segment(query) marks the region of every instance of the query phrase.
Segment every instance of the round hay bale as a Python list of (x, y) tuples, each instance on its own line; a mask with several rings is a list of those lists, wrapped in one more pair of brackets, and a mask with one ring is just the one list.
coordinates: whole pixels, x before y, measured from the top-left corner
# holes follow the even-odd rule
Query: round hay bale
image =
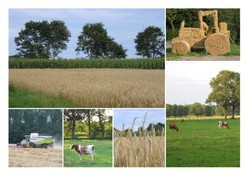
[(190, 46), (188, 42), (187, 44), (187, 42), (183, 40), (179, 40), (175, 41), (172, 40), (172, 52), (176, 54), (185, 55), (190, 52), (191, 47)]
[(207, 37), (207, 38), (205, 42), (205, 46), (206, 52), (212, 55), (222, 55), (227, 53), (230, 52), (230, 42), (229, 38), (225, 35), (221, 33), (216, 33)]

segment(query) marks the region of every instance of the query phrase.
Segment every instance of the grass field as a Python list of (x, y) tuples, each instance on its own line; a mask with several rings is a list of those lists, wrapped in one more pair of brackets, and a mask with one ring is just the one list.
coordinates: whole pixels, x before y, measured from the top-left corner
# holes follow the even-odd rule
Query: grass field
[[(88, 141), (76, 140), (64, 140), (64, 166), (67, 167), (112, 167), (112, 141), (110, 140), (92, 140)], [(80, 160), (79, 156), (75, 150), (70, 150), (70, 146), (73, 144), (89, 145), (94, 144), (95, 146), (95, 159), (92, 163), (91, 156), (89, 155), (83, 155), (82, 160)]]
[[(164, 70), (154, 70), (132, 69), (9, 69), (9, 80), (11, 86), (17, 89), (26, 89), (25, 93), (21, 92), (17, 95), (11, 96), (12, 93), (10, 88), (10, 107), (33, 107), (33, 102), (40, 101), (40, 93), (48, 97), (58, 98), (69, 103), (65, 107), (69, 107), (71, 104), (75, 107), (96, 107), (100, 108), (121, 107), (123, 108), (128, 107), (164, 107)], [(60, 107), (53, 102), (49, 104), (45, 97), (44, 102), (40, 107)], [(30, 96), (32, 101), (28, 102), (27, 96)], [(29, 92), (38, 94), (29, 95)], [(24, 98), (27, 101), (23, 101)]]
[[(174, 60), (181, 60), (181, 58), (186, 57), (200, 57), (211, 56), (207, 54), (206, 55), (205, 49), (202, 47), (194, 47), (196, 48), (192, 48), (190, 53), (186, 55), (183, 56), (183, 55), (176, 54), (172, 53), (172, 48), (167, 48), (166, 51), (166, 55), (167, 61)], [(231, 44), (230, 50), (231, 51), (223, 56), (240, 56), (240, 47), (241, 46), (237, 45), (236, 46)]]
[(230, 127), (230, 129), (223, 128), (218, 130), (217, 126), (218, 120), (186, 120), (181, 125), (180, 121), (174, 121), (178, 127), (179, 131), (178, 132), (169, 130), (168, 126), (172, 121), (167, 120), (166, 155), (166, 166), (169, 167), (240, 167), (240, 119), (231, 120), (227, 120)]
[(16, 148), (16, 146), (10, 146), (9, 149), (9, 167), (62, 167), (62, 150), (56, 149), (51, 149), (31, 148)]
[(10, 108), (15, 107), (21, 107), (23, 108), (28, 107), (26, 108), (35, 107), (78, 107), (77, 105), (73, 103), (68, 100), (66, 100), (62, 97), (58, 97), (51, 95), (50, 96), (45, 94), (40, 91), (32, 91), (26, 88), (20, 88), (13, 86), (15, 85), (10, 85), (9, 88), (9, 102)]

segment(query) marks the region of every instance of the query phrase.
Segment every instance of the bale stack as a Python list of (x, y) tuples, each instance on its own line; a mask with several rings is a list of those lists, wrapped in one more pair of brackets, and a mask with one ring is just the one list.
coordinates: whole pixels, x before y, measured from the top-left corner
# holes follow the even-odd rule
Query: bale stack
[(206, 39), (205, 44), (205, 46), (206, 52), (212, 55), (222, 55), (227, 53), (230, 52), (230, 43), (229, 38), (224, 34), (220, 33), (216, 33), (211, 35)]

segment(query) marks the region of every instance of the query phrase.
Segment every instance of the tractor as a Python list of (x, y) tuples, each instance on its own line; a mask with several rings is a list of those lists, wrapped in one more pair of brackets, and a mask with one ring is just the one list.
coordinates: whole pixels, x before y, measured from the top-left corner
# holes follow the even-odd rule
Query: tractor
[(54, 141), (53, 137), (51, 136), (41, 136), (37, 133), (32, 133), (29, 135), (25, 135), (23, 140), (21, 142), (17, 143), (17, 147), (20, 148), (43, 148), (47, 149), (49, 147), (47, 146), (52, 146)]
[[(178, 37), (172, 39), (172, 52), (176, 54), (186, 55), (187, 54), (191, 52), (191, 48), (194, 46), (204, 46), (205, 49), (207, 54), (214, 55), (222, 55), (227, 53), (230, 52), (230, 31), (227, 30), (227, 23), (223, 22), (219, 23), (219, 26), (218, 23), (218, 12), (217, 10), (214, 10), (210, 11), (199, 11), (198, 15), (199, 19), (199, 23), (200, 27), (199, 28), (195, 28), (185, 27), (185, 23), (186, 22), (182, 21), (180, 28)], [(209, 31), (209, 28), (207, 24), (203, 21), (203, 17), (205, 17), (206, 16), (212, 16), (214, 20), (214, 27), (212, 27)]]

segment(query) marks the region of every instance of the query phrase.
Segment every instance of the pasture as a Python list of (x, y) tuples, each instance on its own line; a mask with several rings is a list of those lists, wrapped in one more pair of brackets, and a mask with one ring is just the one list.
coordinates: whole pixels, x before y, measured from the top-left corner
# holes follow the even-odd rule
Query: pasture
[[(218, 129), (218, 120), (186, 120), (182, 123), (179, 121), (175, 121), (167, 120), (166, 143), (166, 166), (169, 167), (240, 167), (240, 119), (230, 119), (225, 121), (227, 121), (231, 129), (224, 128)], [(169, 129), (169, 123), (175, 123), (179, 129), (179, 131), (173, 131)]]
[[(9, 80), (10, 84), (19, 89), (22, 88), (33, 92), (33, 91), (41, 93), (50, 97), (57, 97), (69, 102), (69, 104), (74, 104), (81, 107), (99, 107), (97, 108), (112, 107), (146, 107), (150, 108), (155, 107), (164, 107), (164, 70), (154, 70), (132, 69), (9, 69)], [(25, 108), (27, 107), (28, 101), (25, 97), (18, 96), (18, 100), (13, 97), (15, 99), (11, 99), (10, 103), (15, 101), (26, 102)], [(40, 107), (57, 107), (54, 103), (49, 104), (45, 100), (46, 104)], [(23, 104), (17, 104), (15, 107), (23, 107)], [(31, 101), (29, 107), (33, 107)], [(12, 103), (8, 106), (14, 107)], [(37, 101), (40, 99), (37, 96)]]
[[(64, 166), (67, 167), (112, 167), (112, 141), (110, 140), (83, 140), (85, 141), (79, 140), (64, 140)], [(70, 147), (72, 144), (89, 145), (93, 144), (94, 146), (95, 144), (95, 157), (94, 161), (91, 160), (91, 156), (89, 154), (87, 155), (83, 155), (81, 161), (76, 151), (75, 150), (71, 150)]]
[(62, 167), (62, 150), (58, 149), (54, 149), (48, 148), (50, 149), (32, 148), (17, 148), (14, 146), (9, 146), (9, 167)]

